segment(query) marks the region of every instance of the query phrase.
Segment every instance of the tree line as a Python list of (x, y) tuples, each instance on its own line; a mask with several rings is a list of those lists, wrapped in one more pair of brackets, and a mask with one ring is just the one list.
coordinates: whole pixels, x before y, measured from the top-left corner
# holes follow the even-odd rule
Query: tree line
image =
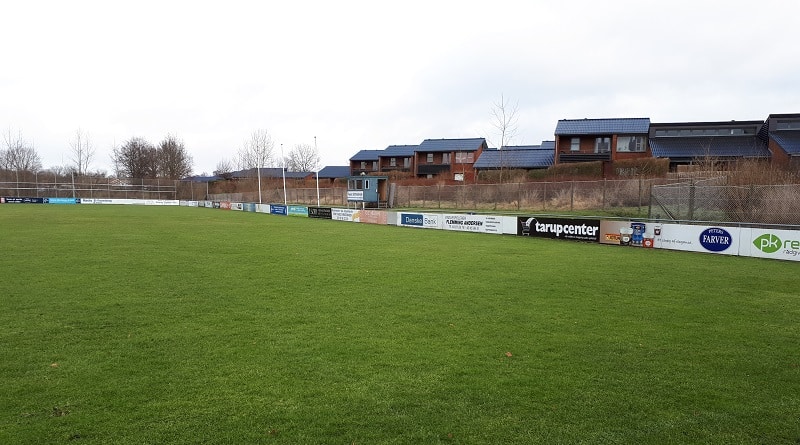
[[(115, 176), (120, 177), (151, 179), (161, 178), (168, 179), (181, 179), (192, 174), (193, 160), (183, 141), (174, 135), (170, 134), (156, 145), (141, 137), (133, 137), (122, 143), (113, 147), (111, 155)], [(298, 144), (284, 157), (281, 149), (280, 157), (276, 151), (273, 139), (268, 131), (263, 129), (254, 131), (232, 158), (220, 160), (214, 173), (218, 174), (231, 172), (236, 169), (242, 169), (272, 167), (283, 167), (290, 171), (314, 171), (319, 168), (320, 158), (315, 145)], [(3, 135), (0, 147), (0, 170), (20, 172), (37, 173), (43, 171), (41, 159), (32, 142), (25, 139), (20, 131), (14, 132), (9, 128)], [(79, 128), (69, 142), (68, 161), (66, 165), (51, 167), (49, 170), (59, 174), (106, 176), (105, 172), (91, 171), (92, 162), (95, 160), (96, 150), (88, 134)]]

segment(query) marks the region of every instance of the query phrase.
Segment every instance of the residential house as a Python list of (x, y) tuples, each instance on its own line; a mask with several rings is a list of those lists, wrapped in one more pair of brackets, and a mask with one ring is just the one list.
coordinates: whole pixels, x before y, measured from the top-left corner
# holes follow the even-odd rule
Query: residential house
[(771, 114), (762, 128), (762, 138), (766, 139), (768, 149), (774, 162), (781, 165), (790, 165), (796, 167), (800, 167), (800, 114)]
[(473, 165), (483, 152), (488, 149), (485, 138), (471, 138), (467, 139), (426, 139), (416, 148), (414, 157), (415, 173), (416, 177), (424, 177), (431, 178), (439, 176), (454, 180), (475, 180), (475, 170)]
[(612, 118), (608, 119), (567, 119), (559, 120), (555, 132), (555, 164), (598, 161), (613, 161), (627, 159), (645, 158), (651, 155), (648, 144), (649, 118)]
[(350, 169), (351, 175), (365, 175), (377, 173), (379, 172), (379, 157), (383, 150), (361, 150), (352, 157), (350, 159)]
[(379, 154), (379, 169), (381, 173), (394, 172), (406, 172), (414, 174), (414, 154), (419, 145), (390, 145)]
[(350, 166), (327, 166), (318, 171), (318, 176), (321, 181), (326, 181), (332, 183), (337, 180), (346, 180), (350, 175)]
[(764, 121), (723, 121), (716, 122), (654, 123), (650, 125), (649, 140), (652, 156), (656, 158), (669, 158), (671, 170), (676, 170), (678, 166), (708, 162), (729, 162), (741, 159), (770, 159), (770, 152), (763, 137), (758, 135), (764, 125)]
[(482, 171), (506, 169), (526, 170), (545, 169), (553, 165), (554, 155), (555, 141), (543, 141), (541, 145), (513, 146), (506, 146), (499, 150), (493, 149), (488, 149), (482, 152), (482, 153), (473, 166), (476, 171)]

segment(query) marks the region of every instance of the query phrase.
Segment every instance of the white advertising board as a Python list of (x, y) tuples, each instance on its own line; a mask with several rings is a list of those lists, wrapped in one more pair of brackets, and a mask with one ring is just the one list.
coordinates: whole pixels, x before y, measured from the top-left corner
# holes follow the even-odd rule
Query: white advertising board
[(489, 215), (457, 214), (445, 214), (441, 215), (442, 221), (442, 229), (449, 230), (496, 234), (503, 234), (503, 222), (502, 217)]
[(654, 236), (654, 247), (666, 249), (733, 255), (739, 255), (740, 233), (741, 229), (737, 227), (707, 226), (675, 224), (661, 224), (657, 226)]
[(352, 209), (332, 208), (331, 211), (331, 219), (341, 221), (355, 222), (359, 222), (360, 218), (360, 211)]
[(750, 228), (742, 228), (742, 242), (740, 246), (740, 255), (781, 260), (800, 261), (800, 231), (790, 230), (781, 230)]

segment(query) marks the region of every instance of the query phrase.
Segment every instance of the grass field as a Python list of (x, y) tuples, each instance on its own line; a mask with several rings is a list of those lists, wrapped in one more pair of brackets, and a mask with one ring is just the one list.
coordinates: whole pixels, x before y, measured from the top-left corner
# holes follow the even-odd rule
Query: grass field
[(83, 444), (301, 444), (452, 443), (456, 444), (607, 443), (800, 444), (800, 272), (797, 263), (479, 234), (423, 230), (194, 208), (119, 206), (1, 205), (0, 218), (0, 444), (78, 443)]

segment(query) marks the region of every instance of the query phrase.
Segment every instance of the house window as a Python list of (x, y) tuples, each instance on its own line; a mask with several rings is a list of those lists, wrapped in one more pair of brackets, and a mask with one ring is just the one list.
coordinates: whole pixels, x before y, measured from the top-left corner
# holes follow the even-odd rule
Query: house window
[(642, 152), (646, 151), (646, 147), (645, 138), (642, 136), (617, 136), (616, 152)]
[(409, 167), (410, 169), (411, 162), (411, 158), (407, 157), (405, 158), (404, 159), (404, 168), (408, 169)]
[(456, 152), (455, 159), (455, 163), (460, 164), (470, 164), (474, 163), (474, 153), (472, 152)]
[(395, 157), (391, 157), (389, 163), (390, 167), (396, 167), (397, 162)]
[(571, 138), (570, 147), (570, 151), (580, 151), (580, 138)]
[(378, 166), (378, 161), (373, 161), (372, 168), (373, 171), (377, 171), (379, 167)]
[(442, 158), (442, 164), (450, 164), (450, 153), (443, 153)]
[(610, 151), (610, 137), (597, 137), (595, 140), (595, 148), (594, 153), (606, 153)]
[(778, 120), (776, 126), (776, 130), (785, 130), (800, 129), (800, 120), (790, 120)]
[(433, 162), (433, 153), (429, 153), (427, 154), (427, 158), (426, 160), (428, 164), (432, 164)]
[(364, 170), (366, 169), (366, 161), (361, 161), (360, 166), (361, 169)]

